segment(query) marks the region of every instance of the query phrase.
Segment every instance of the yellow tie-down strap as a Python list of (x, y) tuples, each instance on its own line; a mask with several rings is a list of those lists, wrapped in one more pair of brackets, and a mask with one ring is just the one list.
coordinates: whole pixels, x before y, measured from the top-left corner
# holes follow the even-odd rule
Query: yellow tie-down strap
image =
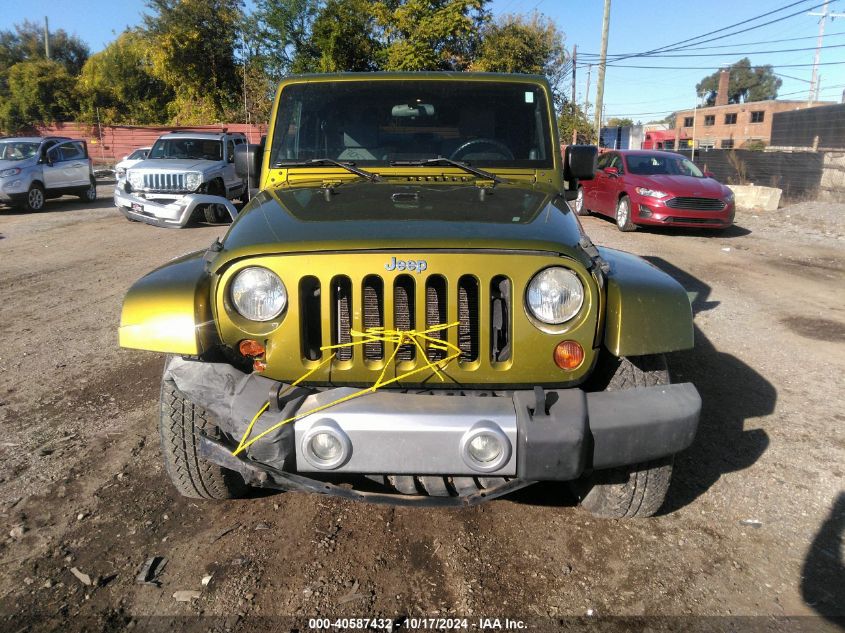
[[(352, 341), (348, 343), (320, 347), (321, 351), (333, 351), (326, 359), (289, 385), (287, 389), (278, 395), (282, 396), (335, 358), (337, 349), (353, 347), (375, 342), (394, 343), (394, 349), (383, 370), (373, 385), (326, 404), (303, 412), (281, 421), (251, 438), (252, 429), (259, 418), (270, 406), (269, 400), (262, 406), (252, 419), (238, 445), (232, 454), (237, 455), (262, 438), (283, 426), (312, 414), (375, 391), (382, 387), (428, 370), (434, 373), (440, 380), (445, 381), (442, 372), (449, 363), (460, 356), (461, 350), (454, 344), (430, 335), (458, 326), (458, 322), (436, 325), (423, 331), (409, 330), (389, 330), (382, 328), (369, 328), (364, 332), (350, 330)], [(388, 379), (385, 378), (401, 346), (413, 343), (417, 350), (418, 357), (425, 361), (423, 366)], [(448, 355), (437, 361), (428, 360), (424, 343), (431, 349), (446, 351)]]

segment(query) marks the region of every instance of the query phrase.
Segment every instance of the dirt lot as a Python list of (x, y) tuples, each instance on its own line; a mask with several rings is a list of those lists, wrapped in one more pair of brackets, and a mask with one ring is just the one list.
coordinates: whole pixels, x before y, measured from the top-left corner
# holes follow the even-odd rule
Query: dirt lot
[[(845, 613), (845, 573), (842, 542), (845, 520), (845, 207), (808, 203), (767, 214), (740, 213), (737, 228), (726, 234), (639, 231), (621, 235), (610, 221), (589, 217), (583, 223), (595, 242), (634, 251), (675, 276), (691, 294), (696, 315), (697, 347), (670, 357), (675, 379), (695, 382), (705, 402), (700, 430), (692, 448), (679, 457), (669, 501), (658, 518), (624, 522), (596, 520), (578, 509), (562, 487), (544, 484), (470, 510), (395, 509), (298, 494), (264, 494), (233, 503), (193, 502), (175, 496), (160, 463), (156, 423), (160, 355), (118, 349), (116, 334), (122, 295), (138, 276), (179, 254), (209, 245), (225, 226), (169, 230), (128, 222), (111, 206), (107, 187), (100, 187), (105, 200), (89, 208), (71, 200), (50, 202), (38, 215), (0, 210), (0, 430), (0, 631), (172, 629), (195, 625), (201, 630), (308, 630), (308, 616), (463, 616), (477, 630), (479, 617), (519, 618), (537, 630), (559, 626), (604, 625), (608, 628), (688, 630), (700, 625), (739, 630), (837, 630)], [(151, 556), (167, 557), (160, 587), (135, 584), (138, 567)], [(200, 592), (192, 602), (177, 602), (172, 595), (181, 589)]]

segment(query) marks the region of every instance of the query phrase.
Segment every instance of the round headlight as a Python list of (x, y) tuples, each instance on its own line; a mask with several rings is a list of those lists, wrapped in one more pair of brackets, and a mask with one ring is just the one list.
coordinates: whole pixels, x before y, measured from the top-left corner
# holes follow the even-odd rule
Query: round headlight
[(237, 311), (246, 318), (255, 321), (268, 321), (276, 317), (284, 310), (287, 300), (286, 288), (278, 275), (265, 268), (257, 267), (248, 267), (237, 273), (231, 285), (231, 299)]
[(557, 325), (566, 322), (575, 316), (581, 308), (584, 298), (584, 287), (575, 273), (563, 267), (552, 267), (544, 270), (533, 277), (528, 286), (526, 296), (526, 300), (529, 311), (535, 318), (544, 323)]

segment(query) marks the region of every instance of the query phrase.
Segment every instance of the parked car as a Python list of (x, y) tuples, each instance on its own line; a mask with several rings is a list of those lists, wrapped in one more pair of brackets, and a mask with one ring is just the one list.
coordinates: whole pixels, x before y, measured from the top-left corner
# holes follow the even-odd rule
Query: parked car
[(128, 168), (137, 164), (146, 159), (151, 148), (149, 147), (142, 147), (136, 149), (126, 156), (119, 162), (115, 166), (115, 176), (119, 179), (124, 178)]
[(146, 159), (128, 168), (124, 178), (118, 179), (114, 195), (115, 206), (130, 220), (140, 221), (159, 226), (177, 228), (184, 227), (194, 218), (195, 212), (207, 221), (214, 223), (234, 219), (238, 213), (231, 200), (247, 197), (246, 180), (236, 173), (234, 163), (234, 149), (246, 142), (245, 134), (223, 132), (173, 132), (162, 135), (153, 145)]
[(63, 195), (74, 195), (87, 202), (96, 201), (97, 194), (92, 162), (88, 155), (87, 145), (84, 140), (64, 137), (18, 137), (0, 139), (0, 202), (34, 211), (43, 209), (46, 199), (59, 197)]
[(722, 229), (733, 225), (735, 211), (734, 196), (731, 190), (700, 169), (682, 155), (670, 152), (635, 150), (616, 150), (602, 153), (598, 160), (596, 176), (592, 181), (582, 181), (574, 207), (579, 216), (591, 212), (615, 218), (617, 226), (621, 231), (634, 231), (637, 225), (673, 226)]
[(167, 263), (133, 284), (124, 301), (118, 338), (123, 347), (168, 353), (161, 389), (160, 429), (164, 465), (176, 489), (187, 497), (228, 498), (245, 494), (248, 486), (272, 487), (399, 504), (473, 505), (540, 481), (571, 482), (584, 508), (615, 518), (651, 515), (660, 507), (669, 485), (673, 455), (692, 444), (702, 402), (692, 383), (671, 384), (664, 353), (693, 347), (692, 309), (685, 289), (671, 277), (633, 255), (593, 245), (565, 201), (575, 197), (578, 179), (594, 176), (596, 147), (571, 145), (561, 157), (551, 89), (545, 77), (462, 72), (288, 76), (279, 87), (266, 142), (242, 147), (235, 158), (239, 174), (257, 178), (259, 189), (220, 242)]

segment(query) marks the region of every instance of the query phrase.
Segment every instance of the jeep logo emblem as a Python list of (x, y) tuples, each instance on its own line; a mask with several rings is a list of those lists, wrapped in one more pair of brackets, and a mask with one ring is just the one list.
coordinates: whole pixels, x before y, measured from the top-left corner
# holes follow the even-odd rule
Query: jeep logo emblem
[(415, 271), (418, 275), (427, 269), (427, 260), (398, 260), (394, 255), (389, 263), (385, 264), (385, 269), (389, 271)]

